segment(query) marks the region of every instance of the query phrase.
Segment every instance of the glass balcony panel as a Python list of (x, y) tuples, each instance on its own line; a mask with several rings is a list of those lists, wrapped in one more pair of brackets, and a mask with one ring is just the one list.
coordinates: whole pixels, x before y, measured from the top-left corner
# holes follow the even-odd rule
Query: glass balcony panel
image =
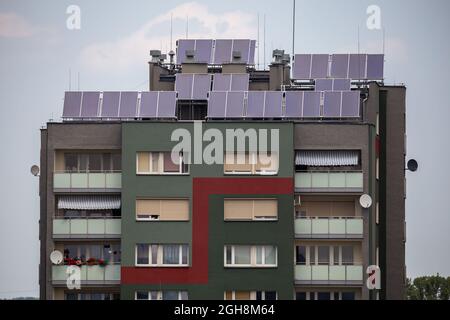
[(69, 173), (55, 173), (54, 176), (54, 188), (70, 188), (71, 178)]
[(87, 219), (70, 219), (71, 226), (70, 231), (71, 234), (87, 234), (88, 229), (87, 228)]
[(53, 234), (58, 234), (56, 235), (65, 234), (70, 234), (70, 220), (66, 219), (54, 219), (53, 222)]
[(363, 188), (363, 174), (360, 172), (347, 172), (346, 175), (346, 187), (349, 188)]
[(295, 233), (298, 234), (311, 234), (311, 223), (312, 225), (311, 219), (305, 218), (303, 219), (296, 219), (295, 222)]
[(113, 188), (120, 189), (121, 187), (121, 173), (106, 173), (106, 188)]
[(310, 281), (311, 279), (311, 266), (303, 265), (296, 265), (295, 268), (295, 280), (302, 281)]
[(329, 278), (329, 266), (327, 265), (313, 265), (312, 268), (312, 279), (310, 280), (317, 281), (327, 281)]
[(108, 265), (104, 267), (105, 271), (105, 280), (108, 281), (120, 281), (120, 265)]
[(329, 232), (328, 223), (328, 219), (312, 219), (312, 234), (328, 234)]
[(95, 173), (54, 173), (54, 181), (53, 181), (55, 189), (61, 188), (66, 189), (85, 189), (89, 188), (96, 189), (121, 189), (121, 172), (107, 172), (97, 172)]
[(325, 172), (319, 172), (317, 173), (312, 173), (312, 182), (311, 187), (314, 188), (326, 188), (329, 186), (329, 182), (328, 180), (329, 174)]
[(311, 188), (312, 182), (312, 174), (307, 172), (303, 172), (301, 173), (297, 173), (295, 176), (295, 185), (300, 188)]
[(346, 173), (344, 172), (330, 172), (329, 175), (329, 180), (330, 182), (329, 187), (334, 188), (341, 188), (346, 187)]
[(361, 219), (346, 219), (346, 226), (347, 234), (363, 234), (363, 220)]
[(329, 228), (330, 234), (346, 235), (346, 219), (329, 219)]
[(84, 173), (71, 173), (71, 188), (88, 188), (88, 174)]
[(106, 219), (105, 222), (105, 233), (109, 235), (114, 235), (112, 234), (120, 235), (121, 233), (121, 219)]
[(348, 265), (350, 266), (346, 266), (346, 270), (347, 278), (348, 281), (362, 281), (363, 279), (363, 270), (362, 266), (358, 265)]
[(341, 265), (336, 266), (334, 265), (329, 267), (330, 269), (330, 271), (329, 280), (334, 281), (345, 281), (346, 279), (346, 266), (339, 266)]
[(105, 182), (106, 176), (105, 178), (105, 173), (89, 173), (88, 176), (88, 187), (91, 188), (105, 188)]
[(96, 266), (84, 266), (81, 268), (85, 268), (87, 272), (87, 280), (90, 281), (103, 281), (104, 279), (105, 272), (105, 268), (104, 266), (100, 266), (94, 265)]
[(87, 229), (87, 233), (90, 234), (105, 234), (105, 220), (103, 219), (87, 219), (87, 225), (88, 225)]

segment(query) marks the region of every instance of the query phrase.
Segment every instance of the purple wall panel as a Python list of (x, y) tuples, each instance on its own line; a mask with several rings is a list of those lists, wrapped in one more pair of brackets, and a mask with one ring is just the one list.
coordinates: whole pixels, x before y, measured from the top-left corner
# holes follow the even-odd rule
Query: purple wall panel
[(120, 92), (103, 92), (103, 96), (101, 113), (101, 117), (108, 118), (118, 118), (119, 106)]
[(226, 114), (226, 118), (243, 118), (244, 104), (244, 92), (236, 91), (232, 92), (227, 92), (227, 101)]
[(252, 118), (262, 118), (264, 115), (264, 91), (249, 91), (248, 94), (247, 116), (247, 117)]
[(226, 100), (226, 96), (227, 92), (223, 91), (213, 91), (215, 92), (210, 92), (208, 103), (208, 118), (225, 118)]
[(324, 107), (323, 116), (326, 117), (338, 117), (340, 116), (341, 96), (341, 92), (331, 92), (329, 91), (324, 93)]
[(310, 79), (311, 58), (311, 54), (296, 54), (294, 57), (292, 72), (292, 75), (293, 79)]
[(286, 91), (285, 95), (286, 101), (286, 112), (285, 116), (289, 118), (300, 118), (302, 115), (302, 109), (303, 91)]
[(266, 91), (264, 117), (267, 118), (280, 118), (282, 115), (282, 103), (283, 93), (280, 91)]
[(330, 76), (333, 78), (347, 78), (348, 76), (348, 63), (349, 55), (347, 54), (333, 54), (331, 63)]
[(120, 104), (119, 113), (119, 117), (124, 118), (133, 118), (137, 116), (137, 101), (138, 93), (136, 92), (121, 92)]
[(65, 92), (64, 100), (63, 113), (63, 118), (70, 118), (79, 117), (80, 113), (81, 101), (82, 93), (80, 92), (68, 91), (69, 92)]
[(351, 91), (343, 92), (342, 101), (342, 108), (341, 117), (359, 117), (360, 115), (360, 92), (356, 90), (357, 91)]
[(320, 117), (320, 92), (309, 91), (305, 91), (304, 93), (303, 112), (303, 117)]
[(176, 102), (176, 92), (172, 91), (160, 91), (159, 93), (158, 112), (157, 116), (160, 118), (175, 118)]
[(150, 91), (146, 92), (141, 92), (141, 97), (139, 113), (139, 117), (146, 118), (155, 118), (157, 115), (157, 113), (158, 91)]

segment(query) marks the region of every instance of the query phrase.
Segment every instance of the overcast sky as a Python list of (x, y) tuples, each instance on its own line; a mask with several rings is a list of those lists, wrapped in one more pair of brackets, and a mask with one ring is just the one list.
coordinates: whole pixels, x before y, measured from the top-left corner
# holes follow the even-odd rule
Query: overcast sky
[[(38, 296), (38, 266), (39, 252), (38, 229), (39, 209), (38, 180), (29, 173), (30, 165), (39, 163), (39, 130), (49, 119), (60, 120), (64, 91), (69, 89), (69, 69), (72, 75), (71, 89), (78, 90), (78, 73), (80, 90), (147, 90), (149, 49), (175, 49), (174, 40), (186, 37), (186, 16), (189, 16), (189, 38), (257, 38), (257, 12), (260, 17), (260, 39), (263, 48), (263, 17), (266, 16), (266, 55), (262, 49), (255, 59), (262, 65), (269, 62), (272, 50), (278, 48), (291, 52), (291, 0), (267, 1), (256, 0), (198, 1), (36, 1), (0, 0), (0, 131), (1, 135), (0, 198), (0, 297), (25, 296)], [(450, 129), (448, 122), (450, 114), (448, 77), (450, 73), (449, 0), (391, 0), (387, 1), (341, 0), (303, 1), (297, 0), (296, 53), (334, 53), (357, 52), (359, 27), (361, 52), (382, 53), (382, 30), (369, 30), (366, 26), (366, 8), (373, 3), (381, 8), (381, 23), (386, 35), (385, 47), (386, 61), (385, 68), (386, 84), (405, 83), (407, 87), (407, 111), (408, 157), (419, 161), (419, 172), (407, 174), (407, 273), (412, 277), (437, 273), (450, 277), (450, 208), (443, 201), (449, 197), (450, 177), (448, 165)], [(68, 30), (66, 8), (74, 3), (81, 8), (81, 30)], [(173, 13), (173, 44), (170, 43), (170, 18)]]

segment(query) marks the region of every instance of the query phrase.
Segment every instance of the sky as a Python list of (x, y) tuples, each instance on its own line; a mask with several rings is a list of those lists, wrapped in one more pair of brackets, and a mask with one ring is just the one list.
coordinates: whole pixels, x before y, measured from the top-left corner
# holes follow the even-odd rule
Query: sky
[[(192, 38), (258, 38), (258, 14), (260, 47), (255, 59), (260, 68), (270, 63), (272, 49), (285, 49), (287, 53), (292, 53), (292, 0), (266, 1), (257, 0), (197, 1), (110, 1), (102, 0), (42, 1), (0, 0), (0, 143), (2, 152), (0, 170), (0, 298), (23, 296), (38, 296), (38, 274), (39, 252), (38, 228), (39, 212), (38, 178), (30, 175), (30, 165), (39, 164), (40, 130), (50, 119), (60, 120), (65, 90), (147, 90), (149, 49), (160, 49), (165, 52), (175, 48), (175, 39), (187, 37)], [(358, 42), (360, 52), (383, 53), (383, 29), (385, 36), (385, 83), (390, 84), (404, 83), (407, 87), (407, 158), (417, 159), (420, 168), (416, 173), (407, 172), (406, 220), (407, 224), (406, 264), (408, 277), (435, 274), (450, 276), (450, 232), (450, 210), (443, 200), (449, 196), (450, 174), (448, 169), (450, 128), (447, 120), (450, 116), (448, 77), (450, 70), (450, 42), (448, 37), (450, 4), (449, 0), (331, 0), (311, 1), (296, 0), (295, 53), (339, 53), (358, 52)], [(370, 30), (366, 26), (368, 5), (377, 5), (380, 9), (381, 29)], [(80, 29), (67, 29), (67, 11), (70, 4), (80, 7)], [(170, 36), (170, 16), (173, 16), (173, 42)]]

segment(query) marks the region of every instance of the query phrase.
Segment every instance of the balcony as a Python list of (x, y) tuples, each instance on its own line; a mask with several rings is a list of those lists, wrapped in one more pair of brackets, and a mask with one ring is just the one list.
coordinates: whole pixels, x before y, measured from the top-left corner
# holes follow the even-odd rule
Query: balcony
[(109, 217), (105, 218), (55, 218), (53, 221), (53, 238), (56, 239), (99, 239), (106, 238), (104, 239), (121, 238), (121, 218), (116, 218)]
[(306, 217), (304, 218), (297, 218), (295, 221), (295, 237), (301, 239), (363, 239), (363, 221), (362, 217)]
[(121, 172), (54, 172), (53, 187), (55, 192), (120, 192), (121, 188)]
[[(100, 266), (96, 265), (92, 266), (81, 266), (81, 286), (86, 285), (98, 286), (99, 285), (120, 285), (120, 264), (114, 264), (112, 265)], [(52, 265), (52, 285), (66, 285), (66, 282), (69, 275), (65, 272), (69, 266), (65, 265)]]
[(359, 193), (363, 192), (363, 175), (362, 171), (309, 171), (305, 172), (295, 172), (295, 186), (296, 192), (353, 192)]
[(363, 285), (363, 269), (362, 265), (295, 265), (295, 284), (302, 285), (300, 284), (315, 285)]

